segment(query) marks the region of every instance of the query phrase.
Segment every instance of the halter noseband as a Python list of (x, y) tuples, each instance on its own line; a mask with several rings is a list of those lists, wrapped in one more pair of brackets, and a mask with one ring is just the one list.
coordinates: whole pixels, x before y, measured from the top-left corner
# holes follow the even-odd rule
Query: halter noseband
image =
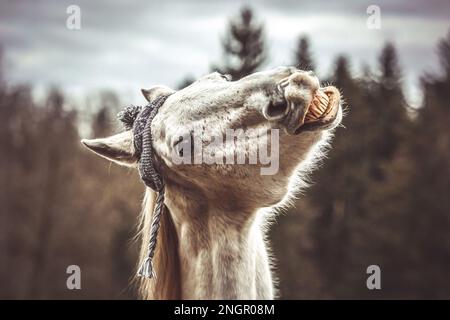
[(166, 94), (158, 97), (144, 107), (134, 106), (127, 107), (122, 111), (118, 115), (119, 120), (123, 122), (127, 130), (133, 129), (133, 136), (135, 152), (138, 158), (139, 174), (145, 185), (157, 192), (156, 204), (154, 209), (150, 231), (150, 237), (148, 247), (148, 254), (142, 263), (138, 271), (138, 275), (147, 278), (152, 278), (156, 276), (152, 261), (156, 247), (161, 215), (163, 214), (164, 208), (165, 185), (163, 178), (155, 168), (155, 155), (152, 143), (153, 142), (151, 130), (152, 122), (159, 109), (171, 94)]

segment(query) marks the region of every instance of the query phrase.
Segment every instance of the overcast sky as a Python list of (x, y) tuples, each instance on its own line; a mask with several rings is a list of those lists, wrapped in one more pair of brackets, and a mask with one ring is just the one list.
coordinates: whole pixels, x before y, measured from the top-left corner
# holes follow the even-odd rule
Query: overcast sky
[[(159, 84), (175, 86), (187, 75), (196, 77), (209, 72), (210, 65), (221, 60), (220, 37), (225, 34), (228, 19), (237, 13), (243, 4), (250, 4), (260, 22), (264, 22), (270, 58), (265, 67), (293, 64), (293, 52), (299, 34), (306, 34), (310, 37), (319, 75), (324, 76), (329, 74), (336, 55), (344, 53), (350, 58), (354, 73), (360, 72), (362, 65), (366, 63), (373, 66), (385, 41), (392, 41), (398, 48), (409, 94), (417, 96), (416, 80), (424, 71), (437, 71), (436, 42), (447, 34), (450, 24), (450, 0), (432, 0), (364, 1), (358, 0), (336, 1), (293, 1), (168, 0), (150, 1), (41, 1), (1, 0), (0, 5), (0, 40), (5, 52), (8, 77), (12, 82), (27, 82), (42, 91), (52, 85), (57, 85), (75, 96), (81, 96), (99, 89), (110, 88), (119, 91), (122, 100), (132, 103), (143, 103), (139, 95), (139, 88)], [(66, 28), (67, 6), (75, 4), (81, 8), (81, 30), (73, 31)], [(371, 30), (366, 27), (367, 8), (372, 3), (381, 8), (381, 30)]]

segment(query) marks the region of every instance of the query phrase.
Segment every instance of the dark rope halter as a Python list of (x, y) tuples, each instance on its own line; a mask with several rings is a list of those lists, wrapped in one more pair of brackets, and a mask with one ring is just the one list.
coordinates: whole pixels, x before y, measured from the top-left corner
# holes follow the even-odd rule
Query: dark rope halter
[(150, 231), (150, 237), (148, 245), (148, 254), (142, 263), (138, 271), (138, 275), (147, 278), (152, 278), (156, 276), (153, 266), (152, 260), (155, 252), (157, 241), (157, 237), (160, 225), (160, 220), (164, 210), (165, 185), (163, 178), (158, 172), (155, 167), (155, 156), (152, 144), (153, 141), (151, 131), (152, 122), (158, 111), (170, 94), (166, 95), (161, 95), (144, 107), (136, 106), (131, 106), (127, 107), (117, 115), (119, 120), (124, 123), (126, 130), (133, 129), (134, 146), (136, 154), (139, 160), (138, 163), (140, 176), (146, 186), (157, 192), (156, 205), (153, 213)]

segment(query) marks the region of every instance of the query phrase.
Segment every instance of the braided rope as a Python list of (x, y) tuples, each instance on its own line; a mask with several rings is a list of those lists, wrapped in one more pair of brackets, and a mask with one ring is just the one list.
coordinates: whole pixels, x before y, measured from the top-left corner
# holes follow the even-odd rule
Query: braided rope
[(125, 124), (125, 128), (133, 130), (135, 152), (139, 160), (139, 173), (141, 178), (146, 186), (151, 188), (158, 193), (155, 208), (153, 213), (150, 231), (150, 237), (148, 245), (148, 254), (142, 263), (138, 271), (138, 275), (143, 277), (150, 278), (156, 277), (152, 261), (155, 252), (160, 224), (160, 220), (164, 210), (165, 185), (162, 177), (155, 168), (156, 161), (153, 146), (152, 147), (153, 139), (151, 131), (151, 124), (159, 109), (163, 104), (169, 95), (161, 95), (153, 101), (143, 108), (134, 106), (128, 107), (118, 114), (118, 118)]
[(144, 260), (141, 266), (138, 271), (138, 275), (142, 277), (149, 278), (153, 278), (157, 276), (153, 267), (153, 261), (152, 263), (157, 242), (157, 237), (160, 225), (160, 219), (162, 214), (164, 210), (164, 184), (162, 190), (158, 193), (155, 207), (151, 224), (150, 235), (148, 246), (148, 256)]

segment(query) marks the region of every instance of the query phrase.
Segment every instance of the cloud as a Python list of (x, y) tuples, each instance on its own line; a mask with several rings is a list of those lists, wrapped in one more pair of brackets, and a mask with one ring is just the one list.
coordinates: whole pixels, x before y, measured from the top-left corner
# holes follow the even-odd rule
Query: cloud
[[(6, 58), (11, 66), (10, 77), (16, 82), (26, 82), (43, 87), (54, 84), (61, 86), (65, 89), (77, 88), (77, 92), (110, 87), (123, 93), (137, 92), (131, 99), (136, 99), (140, 87), (159, 83), (174, 86), (188, 75), (199, 76), (208, 72), (211, 64), (221, 60), (220, 38), (225, 32), (227, 20), (236, 13), (245, 2), (195, 0), (187, 1), (168, 0), (164, 1), (78, 1), (82, 16), (82, 31), (71, 31), (66, 28), (66, 9), (73, 1), (40, 1), (28, 2), (7, 0), (0, 3), (0, 37), (6, 53)], [(368, 30), (366, 25), (368, 1), (351, 0), (336, 2), (322, 1), (273, 1), (264, 0), (252, 2), (257, 18), (265, 23), (270, 59), (267, 67), (292, 63), (292, 56), (298, 35), (304, 33), (310, 35), (320, 75), (328, 75), (336, 54), (345, 53), (357, 67), (364, 63), (374, 64), (384, 41), (393, 41), (398, 48), (408, 85), (413, 85), (414, 79), (424, 71), (436, 68), (437, 62), (434, 52), (436, 41), (445, 35), (449, 27), (450, 6), (447, 1), (378, 1), (382, 16), (382, 30)]]

